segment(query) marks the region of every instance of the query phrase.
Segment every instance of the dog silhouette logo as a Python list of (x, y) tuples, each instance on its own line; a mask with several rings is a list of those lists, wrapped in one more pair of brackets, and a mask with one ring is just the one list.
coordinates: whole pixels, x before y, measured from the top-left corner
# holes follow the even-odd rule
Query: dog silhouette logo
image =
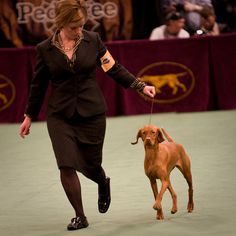
[[(187, 97), (192, 91), (195, 85), (195, 78), (192, 71), (184, 65), (178, 63), (172, 62), (159, 62), (148, 65), (139, 72), (137, 76), (143, 81), (149, 84), (154, 86), (156, 90), (156, 95), (153, 102), (160, 103), (173, 103), (183, 99)], [(152, 101), (152, 98), (149, 98), (141, 93), (139, 94), (146, 99)]]
[(16, 90), (14, 84), (8, 78), (3, 75), (0, 74), (0, 112), (4, 110), (10, 106), (13, 102), (15, 98), (16, 94)]

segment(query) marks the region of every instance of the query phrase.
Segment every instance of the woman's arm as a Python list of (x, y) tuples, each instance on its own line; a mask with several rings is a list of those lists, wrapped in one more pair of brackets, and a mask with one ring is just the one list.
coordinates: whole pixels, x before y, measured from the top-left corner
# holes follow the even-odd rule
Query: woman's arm
[(37, 118), (37, 117), (39, 113), (46, 93), (48, 87), (49, 79), (50, 74), (41, 54), (40, 49), (41, 48), (37, 47), (36, 52), (37, 52), (36, 59), (36, 67), (35, 65), (34, 75), (30, 85), (30, 89), (27, 106), (26, 107), (25, 114), (32, 118)]

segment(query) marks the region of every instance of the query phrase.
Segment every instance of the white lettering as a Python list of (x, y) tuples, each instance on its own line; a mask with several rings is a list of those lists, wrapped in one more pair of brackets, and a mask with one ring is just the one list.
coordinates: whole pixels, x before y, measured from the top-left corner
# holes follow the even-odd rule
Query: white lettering
[[(50, 4), (47, 3), (47, 6), (45, 7), (45, 3), (43, 0), (40, 6), (36, 6), (29, 2), (20, 2), (16, 4), (16, 5), (18, 12), (18, 17), (17, 21), (21, 24), (25, 24), (30, 22), (30, 20), (37, 23), (43, 23), (45, 30), (49, 31), (53, 28), (51, 25), (50, 30), (47, 26), (49, 23), (53, 25), (55, 15), (54, 11), (55, 7), (55, 3), (59, 0), (52, 0)], [(112, 18), (117, 16), (118, 14), (118, 7), (115, 3), (111, 2), (107, 2), (104, 4), (98, 3), (93, 0), (87, 0), (88, 19), (89, 19), (93, 22), (98, 23), (96, 20), (103, 18)]]
[(88, 9), (88, 14), (90, 19), (95, 19), (108, 18), (112, 18), (117, 16), (118, 14), (118, 8), (116, 4), (111, 2), (107, 2), (103, 5), (100, 3), (95, 2), (92, 0), (91, 0), (87, 2)]
[(18, 23), (27, 23), (29, 18), (30, 17), (33, 10), (34, 6), (33, 4), (28, 2), (28, 3), (26, 2), (24, 3), (17, 3), (16, 5), (18, 12)]
[(104, 4), (104, 12), (106, 17), (108, 18), (112, 18), (118, 15), (118, 8), (116, 4), (111, 2), (108, 2)]
[(44, 20), (45, 16), (44, 9), (43, 9), (40, 7), (36, 8), (34, 9), (36, 10), (34, 10), (32, 18), (37, 22), (40, 22)]

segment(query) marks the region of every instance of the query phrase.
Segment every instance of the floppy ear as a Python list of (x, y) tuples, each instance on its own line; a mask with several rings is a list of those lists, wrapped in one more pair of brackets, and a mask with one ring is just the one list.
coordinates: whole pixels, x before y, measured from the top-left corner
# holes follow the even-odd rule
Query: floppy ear
[(136, 142), (131, 142), (132, 146), (133, 145), (138, 143), (138, 139), (141, 137), (141, 129), (140, 129), (137, 134), (136, 137)]
[(158, 128), (157, 135), (157, 139), (158, 143), (160, 143), (166, 140), (164, 139), (162, 133)]

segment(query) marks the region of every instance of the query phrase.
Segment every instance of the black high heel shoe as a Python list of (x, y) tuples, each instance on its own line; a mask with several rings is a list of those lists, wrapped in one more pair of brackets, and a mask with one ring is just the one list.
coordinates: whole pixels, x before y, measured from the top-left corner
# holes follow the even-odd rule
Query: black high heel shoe
[(98, 188), (98, 196), (99, 194), (98, 203), (98, 209), (100, 213), (106, 213), (109, 208), (111, 200), (110, 185), (110, 179), (108, 176), (106, 179), (106, 182), (103, 188), (102, 189), (99, 185)]

